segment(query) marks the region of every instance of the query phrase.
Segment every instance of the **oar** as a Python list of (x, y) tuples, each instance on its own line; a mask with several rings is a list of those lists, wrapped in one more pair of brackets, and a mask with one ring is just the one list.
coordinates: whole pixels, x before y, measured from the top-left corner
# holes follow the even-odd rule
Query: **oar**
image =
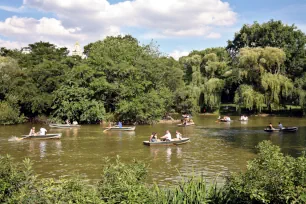
[(111, 129), (111, 127), (108, 128), (102, 131), (105, 132)]
[(22, 140), (30, 136), (24, 136), (26, 137), (18, 138), (18, 140)]

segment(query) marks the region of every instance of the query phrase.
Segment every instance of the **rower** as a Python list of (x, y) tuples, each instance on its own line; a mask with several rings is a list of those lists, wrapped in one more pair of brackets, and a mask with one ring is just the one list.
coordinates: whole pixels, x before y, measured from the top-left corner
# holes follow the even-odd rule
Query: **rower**
[(283, 126), (279, 121), (279, 125), (278, 125), (280, 130), (284, 129), (283, 128)]

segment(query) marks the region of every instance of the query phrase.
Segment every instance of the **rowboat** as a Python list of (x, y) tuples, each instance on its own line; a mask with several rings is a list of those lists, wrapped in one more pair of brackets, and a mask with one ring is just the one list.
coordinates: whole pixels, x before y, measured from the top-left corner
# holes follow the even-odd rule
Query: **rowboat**
[(298, 127), (285, 127), (287, 128), (279, 129), (275, 129), (265, 128), (264, 131), (269, 132), (296, 132), (298, 129)]
[(230, 118), (229, 120), (225, 119), (224, 119), (218, 119), (219, 122), (231, 122)]
[(136, 127), (137, 126), (129, 127), (124, 127), (115, 126), (106, 128), (105, 129), (104, 131), (108, 130), (113, 131), (134, 131)]
[(149, 146), (165, 145), (177, 145), (184, 144), (191, 141), (189, 140), (191, 139), (187, 138), (175, 139), (177, 138), (173, 139), (170, 141), (161, 141), (153, 142), (147, 141), (143, 141), (143, 144)]
[(182, 127), (187, 126), (191, 126), (196, 124), (193, 122), (184, 124), (179, 124), (176, 126)]
[(22, 138), (20, 139), (57, 139), (61, 138), (62, 134), (60, 133), (56, 133), (54, 134), (38, 135), (22, 135)]
[(49, 124), (49, 127), (54, 128), (71, 128), (80, 127), (80, 125), (74, 124)]

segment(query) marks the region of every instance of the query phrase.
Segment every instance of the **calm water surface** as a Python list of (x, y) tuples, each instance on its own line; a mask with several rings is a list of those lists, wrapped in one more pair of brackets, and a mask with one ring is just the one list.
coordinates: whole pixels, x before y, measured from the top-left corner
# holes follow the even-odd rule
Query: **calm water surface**
[[(232, 123), (216, 123), (216, 116), (195, 116), (194, 120), (197, 125), (192, 127), (178, 127), (174, 124), (164, 124), (137, 126), (135, 132), (128, 132), (108, 131), (103, 134), (103, 125), (83, 125), (79, 128), (69, 129), (51, 129), (45, 125), (35, 124), (26, 124), (10, 126), (0, 126), (0, 155), (10, 154), (17, 162), (29, 157), (34, 163), (34, 170), (42, 177), (50, 177), (69, 176), (73, 174), (80, 174), (92, 181), (99, 179), (102, 171), (105, 157), (114, 159), (118, 154), (123, 162), (130, 162), (134, 159), (143, 161), (149, 165), (149, 175), (148, 182), (155, 182), (159, 184), (171, 183), (180, 179), (180, 175), (200, 174), (206, 176), (208, 180), (218, 177), (218, 182), (222, 182), (224, 177), (230, 172), (236, 172), (245, 170), (247, 161), (255, 157), (255, 147), (260, 141), (271, 140), (273, 144), (279, 145), (283, 153), (298, 157), (306, 146), (306, 118), (266, 117), (250, 117), (248, 122), (240, 122), (237, 117), (232, 117)], [(150, 147), (142, 145), (142, 141), (147, 140), (152, 132), (157, 132), (160, 138), (168, 128), (175, 137), (175, 131), (179, 130), (185, 136), (191, 139), (190, 143), (179, 146), (170, 146)], [(20, 136), (28, 133), (32, 125), (38, 130), (43, 125), (51, 133), (62, 132), (62, 138), (58, 140), (32, 140), (8, 141), (13, 136)], [(284, 126), (298, 126), (299, 130), (295, 133), (267, 133), (262, 130), (271, 122), (276, 126), (280, 120)]]

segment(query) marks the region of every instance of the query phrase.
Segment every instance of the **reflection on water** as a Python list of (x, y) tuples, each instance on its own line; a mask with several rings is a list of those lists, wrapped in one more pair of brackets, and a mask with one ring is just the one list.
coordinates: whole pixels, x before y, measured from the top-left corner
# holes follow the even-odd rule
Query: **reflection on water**
[(166, 151), (167, 155), (166, 153), (167, 162), (170, 163), (171, 162), (172, 148), (170, 147), (168, 147)]
[[(101, 125), (83, 125), (79, 128), (61, 129), (52, 129), (45, 127), (49, 133), (62, 133), (62, 138), (58, 140), (21, 140), (13, 143), (12, 135), (19, 137), (28, 132), (33, 124), (27, 124), (11, 126), (0, 126), (0, 155), (10, 154), (17, 160), (21, 161), (25, 158), (29, 158), (33, 161), (35, 171), (43, 177), (69, 176), (74, 172), (84, 174), (90, 179), (99, 179), (103, 166), (101, 162), (105, 157), (114, 158), (119, 155), (124, 162), (129, 162), (135, 159), (143, 161), (149, 165), (149, 175), (148, 182), (155, 182), (162, 184), (179, 180), (180, 175), (201, 174), (210, 179), (214, 179), (218, 173), (218, 182), (224, 182), (223, 178), (230, 172), (236, 172), (245, 170), (247, 161), (255, 157), (255, 147), (260, 141), (269, 140), (274, 144), (279, 145), (285, 154), (297, 156), (306, 148), (306, 118), (289, 118), (271, 117), (267, 118), (251, 117), (249, 121), (238, 121), (238, 117), (230, 117), (234, 120), (229, 123), (218, 123), (215, 116), (199, 116), (193, 118), (197, 125), (192, 127), (179, 127), (175, 124), (164, 124), (137, 126), (135, 131), (104, 131)], [(176, 130), (180, 131), (184, 137), (189, 137), (192, 142), (178, 146), (158, 146), (150, 147), (142, 145), (142, 141), (147, 140), (152, 132), (156, 132), (159, 136), (163, 135), (168, 128), (174, 137)], [(262, 130), (271, 122), (274, 126), (281, 122), (285, 126), (298, 126), (299, 130), (295, 133), (267, 133)]]
[(40, 158), (41, 158), (45, 157), (46, 151), (46, 141), (40, 141), (39, 147), (40, 151)]

